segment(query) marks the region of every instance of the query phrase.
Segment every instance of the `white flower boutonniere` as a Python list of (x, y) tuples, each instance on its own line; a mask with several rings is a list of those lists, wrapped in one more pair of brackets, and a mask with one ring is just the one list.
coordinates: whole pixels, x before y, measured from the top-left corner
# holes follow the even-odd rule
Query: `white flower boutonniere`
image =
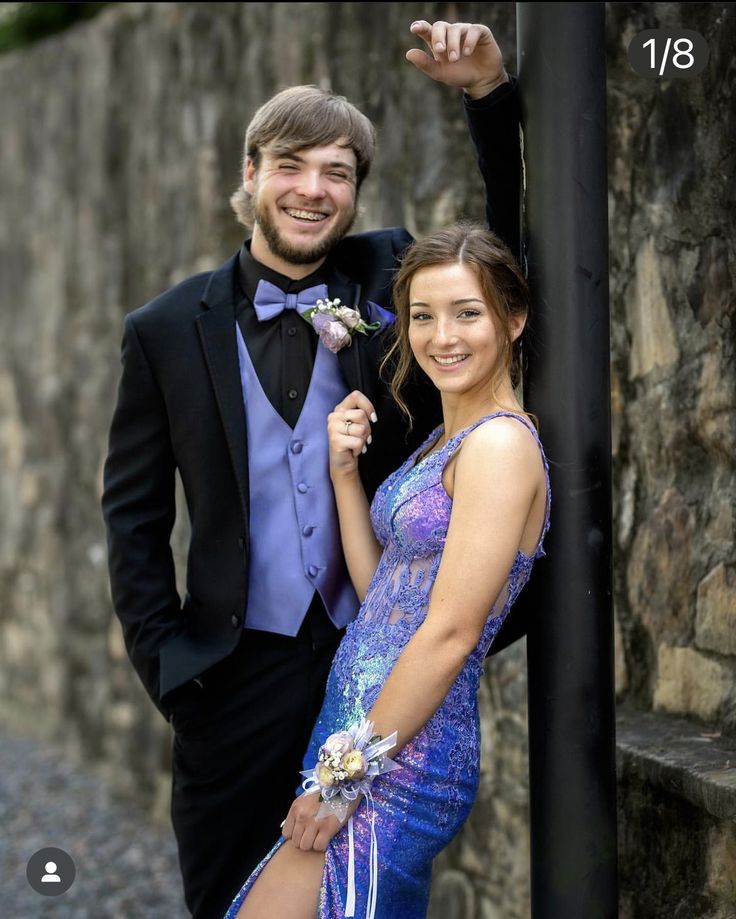
[(311, 322), (318, 334), (320, 339), (329, 350), (335, 353), (352, 343), (352, 336), (356, 333), (366, 334), (380, 328), (381, 322), (367, 323), (363, 320), (358, 311), (342, 305), (339, 297), (332, 300), (317, 300), (314, 308), (304, 312), (303, 317)]

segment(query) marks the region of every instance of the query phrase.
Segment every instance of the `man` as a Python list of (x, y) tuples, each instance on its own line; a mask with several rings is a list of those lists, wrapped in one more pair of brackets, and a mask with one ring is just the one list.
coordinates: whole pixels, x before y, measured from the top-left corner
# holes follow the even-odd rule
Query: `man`
[[(398, 229), (346, 236), (355, 216), (359, 188), (370, 167), (375, 135), (369, 121), (347, 101), (311, 87), (296, 87), (279, 94), (258, 110), (247, 131), (242, 187), (231, 200), (241, 222), (253, 225), (252, 237), (221, 268), (189, 278), (125, 318), (123, 371), (111, 429), (103, 496), (113, 600), (132, 662), (152, 699), (174, 728), (172, 811), (187, 904), (196, 919), (220, 918), (245, 878), (275, 840), (298, 783), (302, 755), (321, 702), (326, 676), (343, 627), (356, 615), (358, 603), (345, 570), (327, 467), (326, 415), (350, 390), (362, 390), (377, 408), (372, 446), (362, 459), (361, 473), (368, 496), (440, 419), (436, 394), (418, 384), (410, 398), (416, 421), (411, 436), (377, 371), (391, 321), (389, 290), (392, 268), (412, 237)], [(418, 22), (410, 29), (429, 46), (432, 56), (414, 48), (406, 58), (434, 79), (465, 89), (465, 109), (486, 183), (489, 222), (516, 249), (518, 242), (519, 151), (516, 99), (493, 36), (485, 26)], [(319, 342), (314, 328), (299, 315), (320, 297), (339, 300), (382, 326), (368, 335), (353, 333), (350, 345), (335, 354)], [(169, 539), (175, 516), (174, 473), (179, 469), (191, 524), (186, 597), (178, 597)]]

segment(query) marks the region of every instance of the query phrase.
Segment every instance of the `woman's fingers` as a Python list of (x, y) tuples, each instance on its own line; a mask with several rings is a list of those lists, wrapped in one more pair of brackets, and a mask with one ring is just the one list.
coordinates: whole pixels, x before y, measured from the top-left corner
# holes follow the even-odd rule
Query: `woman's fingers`
[(318, 833), (318, 828), (313, 816), (305, 825), (299, 844), (299, 849), (306, 851), (312, 850), (315, 839)]
[(290, 839), (293, 845), (298, 848), (302, 848), (302, 842), (308, 823), (308, 816), (304, 814), (303, 803), (298, 798), (291, 807), (290, 815), (293, 814), (294, 824)]
[(317, 815), (319, 803), (315, 796), (301, 796), (293, 803), (283, 827), (283, 834), (285, 839), (290, 839), (293, 846), (307, 852), (308, 850), (324, 851), (332, 837), (339, 830), (341, 825), (335, 816), (317, 820)]
[(287, 839), (292, 839), (298, 846), (298, 841), (303, 833), (306, 821), (310, 815), (310, 806), (312, 802), (303, 800), (305, 796), (301, 795), (293, 801), (283, 825), (282, 830), (282, 835)]
[(340, 413), (332, 413), (328, 418), (328, 435), (331, 453), (335, 454), (349, 452), (356, 456), (365, 451), (366, 444), (372, 439), (370, 433), (370, 426), (364, 423), (354, 422), (346, 423), (346, 419)]
[(321, 825), (317, 833), (313, 844), (313, 848), (318, 851), (325, 851), (331, 839), (338, 831), (342, 825), (335, 817), (329, 817), (319, 822)]
[(373, 405), (365, 395), (356, 390), (347, 396), (328, 417), (328, 434), (331, 454), (335, 463), (340, 463), (339, 457), (350, 453), (354, 459), (367, 451), (367, 447), (372, 441), (371, 422), (377, 420)]
[(377, 421), (374, 408), (371, 402), (363, 393), (358, 390), (354, 390), (339, 403), (335, 408), (335, 412), (349, 412), (352, 410), (362, 410), (367, 418), (374, 423)]
[(342, 434), (346, 437), (360, 437), (367, 438), (370, 434), (370, 423), (363, 410), (353, 410), (348, 412), (336, 412), (334, 420), (335, 433)]
[(295, 817), (291, 808), (282, 827), (282, 834), (287, 840), (292, 838), (295, 822)]

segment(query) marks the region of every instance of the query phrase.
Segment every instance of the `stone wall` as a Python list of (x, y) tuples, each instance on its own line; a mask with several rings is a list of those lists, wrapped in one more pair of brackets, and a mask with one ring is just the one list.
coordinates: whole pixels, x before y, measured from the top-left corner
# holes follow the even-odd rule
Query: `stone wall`
[[(734, 283), (736, 279), (734, 166), (736, 162), (733, 49), (736, 33), (732, 4), (611, 4), (609, 11), (609, 186), (615, 476), (617, 494), (616, 535), (616, 605), (622, 645), (621, 690), (639, 705), (673, 713), (693, 715), (736, 729), (734, 533), (736, 504), (736, 374), (734, 370)], [(633, 78), (624, 52), (631, 35), (649, 27), (696, 28), (709, 42), (711, 59), (701, 79), (662, 82)]]
[[(614, 567), (618, 696), (623, 701), (618, 730), (621, 919), (732, 919), (736, 914), (733, 820), (736, 813), (736, 664), (735, 646), (736, 374), (734, 333), (736, 264), (736, 151), (735, 70), (736, 18), (733, 4), (608, 4), (609, 215), (615, 511)], [(710, 46), (710, 62), (701, 77), (691, 80), (654, 81), (634, 77), (625, 54), (630, 37), (644, 29), (681, 27), (699, 30)]]
[[(243, 127), (259, 102), (284, 85), (313, 81), (349, 96), (378, 124), (381, 153), (363, 194), (360, 228), (398, 224), (420, 234), (461, 215), (482, 219), (482, 195), (456, 92), (430, 82), (403, 60), (413, 18), (464, 18), (491, 23), (515, 72), (513, 4), (135, 3), (114, 6), (93, 22), (0, 60), (0, 201), (0, 507), (0, 717), (64, 742), (69, 752), (95, 764), (167, 820), (170, 734), (133, 675), (110, 604), (99, 499), (108, 425), (117, 383), (122, 316), (174, 282), (225, 259), (241, 241), (227, 204), (238, 177)], [(639, 709), (706, 718), (715, 733), (736, 728), (734, 619), (734, 461), (736, 442), (734, 346), (734, 16), (731, 4), (608, 4), (609, 160), (616, 564), (617, 672), (619, 697)], [(493, 658), (481, 690), (484, 774), (477, 805), (465, 830), (437, 864), (432, 916), (524, 919), (529, 915), (524, 642)], [(627, 40), (641, 29), (678, 25), (699, 30), (711, 47), (711, 64), (698, 80), (658, 82), (635, 77), (626, 60)], [(651, 844), (636, 828), (644, 797), (655, 793), (622, 776), (622, 865), (632, 865), (626, 853)], [(706, 821), (702, 836), (727, 849), (733, 843), (726, 830)], [(187, 538), (183, 518), (173, 537), (179, 561)]]
[[(734, 132), (733, 6), (714, 4), (637, 4), (633, 15), (614, 3), (608, 13), (612, 41), (609, 72), (611, 276), (615, 469), (617, 491), (616, 598), (626, 672), (621, 688), (638, 704), (673, 713), (691, 714), (736, 728), (734, 632), (734, 515), (736, 436), (734, 352)], [(699, 80), (662, 82), (632, 79), (626, 69), (625, 42), (634, 32), (655, 26), (693, 27), (706, 37), (712, 51), (709, 67)]]

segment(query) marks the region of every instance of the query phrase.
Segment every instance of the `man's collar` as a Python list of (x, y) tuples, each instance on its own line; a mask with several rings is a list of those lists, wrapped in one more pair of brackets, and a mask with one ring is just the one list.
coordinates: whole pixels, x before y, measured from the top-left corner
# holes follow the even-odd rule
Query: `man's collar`
[(325, 283), (329, 273), (329, 258), (317, 269), (305, 277), (295, 280), (274, 270), (255, 259), (250, 252), (251, 239), (247, 239), (242, 245), (238, 257), (238, 267), (242, 289), (247, 298), (252, 302), (258, 282), (265, 279), (287, 293), (296, 293), (307, 288)]

